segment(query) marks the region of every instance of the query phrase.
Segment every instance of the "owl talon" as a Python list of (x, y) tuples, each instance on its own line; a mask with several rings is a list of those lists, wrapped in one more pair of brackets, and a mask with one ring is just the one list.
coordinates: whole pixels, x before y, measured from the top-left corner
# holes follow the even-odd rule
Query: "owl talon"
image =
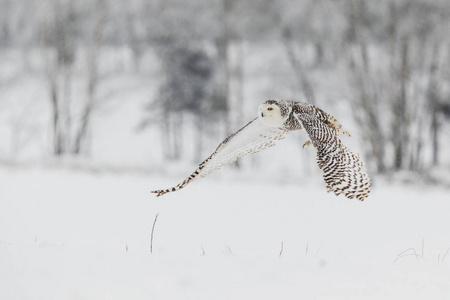
[(312, 145), (311, 141), (309, 140), (305, 142), (302, 147), (304, 150), (305, 146), (308, 147)]

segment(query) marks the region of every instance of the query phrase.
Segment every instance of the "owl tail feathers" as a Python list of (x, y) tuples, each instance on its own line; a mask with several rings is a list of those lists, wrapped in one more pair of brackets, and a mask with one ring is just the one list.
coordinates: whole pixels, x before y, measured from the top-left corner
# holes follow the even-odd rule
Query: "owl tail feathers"
[(204, 166), (202, 163), (197, 170), (196, 170), (188, 177), (183, 181), (177, 185), (168, 189), (156, 190), (150, 192), (153, 193), (157, 194), (156, 196), (158, 197), (170, 192), (174, 192), (179, 190), (183, 188), (188, 184), (194, 180), (201, 172), (204, 167)]

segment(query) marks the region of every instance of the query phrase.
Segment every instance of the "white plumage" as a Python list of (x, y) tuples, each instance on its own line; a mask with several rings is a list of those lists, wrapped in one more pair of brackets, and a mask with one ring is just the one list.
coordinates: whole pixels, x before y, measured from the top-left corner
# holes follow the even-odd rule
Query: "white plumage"
[(349, 198), (356, 198), (362, 201), (367, 197), (370, 191), (371, 182), (361, 159), (347, 148), (338, 137), (339, 133), (348, 134), (334, 117), (312, 105), (300, 102), (283, 100), (267, 100), (258, 108), (258, 117), (233, 134), (226, 138), (217, 148), (214, 153), (201, 163), (197, 169), (187, 178), (182, 182), (171, 188), (153, 191), (158, 196), (181, 189), (199, 176), (204, 177), (213, 171), (231, 163), (248, 154), (254, 153), (275, 145), (275, 141), (282, 139), (286, 133), (296, 130), (304, 129), (311, 140), (303, 145), (313, 145), (317, 151), (317, 164), (322, 169), (325, 183), (328, 192), (332, 191), (337, 195), (342, 193)]
[(256, 118), (250, 122), (240, 130), (222, 142), (211, 157), (207, 164), (205, 166), (200, 175), (203, 177), (215, 170), (220, 169), (222, 166), (230, 164), (234, 162), (238, 159), (248, 154), (252, 154), (275, 145), (276, 140), (285, 139), (284, 135), (285, 131), (279, 128), (269, 127), (262, 123), (260, 118)]

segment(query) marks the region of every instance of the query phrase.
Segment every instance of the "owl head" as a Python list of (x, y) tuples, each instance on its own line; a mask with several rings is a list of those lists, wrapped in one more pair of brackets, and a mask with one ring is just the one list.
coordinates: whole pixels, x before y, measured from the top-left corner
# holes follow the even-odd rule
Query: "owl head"
[(280, 106), (280, 102), (275, 100), (268, 100), (259, 106), (258, 115), (261, 120), (266, 126), (273, 127), (282, 127), (288, 116), (289, 115), (285, 112), (286, 108)]

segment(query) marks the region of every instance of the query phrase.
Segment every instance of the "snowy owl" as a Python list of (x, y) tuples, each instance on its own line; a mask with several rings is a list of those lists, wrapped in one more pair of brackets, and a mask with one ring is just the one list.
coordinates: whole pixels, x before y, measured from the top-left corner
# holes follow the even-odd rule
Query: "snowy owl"
[(316, 159), (319, 167), (323, 172), (324, 181), (328, 192), (333, 192), (337, 195), (343, 194), (350, 199), (356, 198), (362, 201), (367, 197), (370, 191), (371, 181), (360, 158), (344, 146), (338, 135), (342, 133), (350, 137), (348, 132), (344, 130), (340, 124), (334, 117), (313, 105), (296, 101), (280, 100), (268, 100), (259, 106), (258, 116), (242, 128), (225, 139), (209, 157), (203, 161), (191, 175), (173, 188), (151, 191), (159, 196), (182, 189), (199, 176), (204, 177), (211, 172), (231, 163), (248, 154), (257, 152), (275, 145), (275, 141), (284, 138), (286, 133), (296, 130), (304, 129), (310, 139), (302, 146), (314, 146), (317, 153)]

